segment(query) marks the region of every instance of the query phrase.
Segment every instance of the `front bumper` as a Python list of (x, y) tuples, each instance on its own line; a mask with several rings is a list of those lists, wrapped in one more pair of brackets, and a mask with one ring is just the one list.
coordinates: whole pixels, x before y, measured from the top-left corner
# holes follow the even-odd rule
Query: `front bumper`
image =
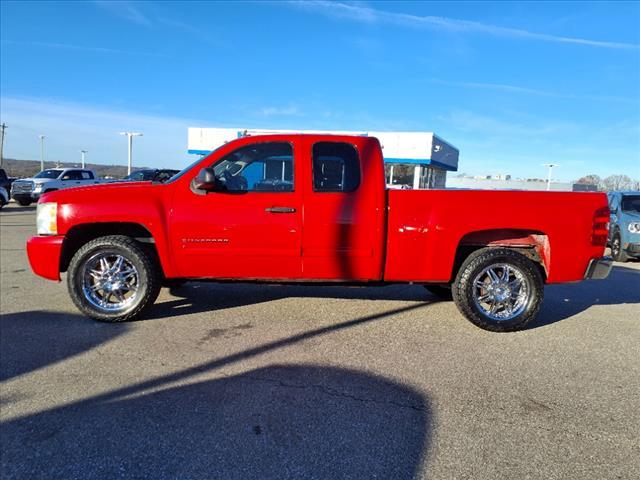
[(633, 256), (640, 256), (640, 243), (629, 243), (622, 247), (628, 255)]
[(36, 203), (41, 195), (40, 193), (12, 193), (12, 198), (17, 201), (24, 200), (32, 201)]
[(613, 263), (613, 259), (610, 257), (600, 257), (602, 258), (591, 259), (588, 267), (583, 278), (588, 279), (603, 279), (607, 278), (611, 270)]
[(64, 236), (59, 236), (35, 236), (30, 238), (27, 242), (27, 251), (29, 262), (34, 273), (40, 276), (51, 280), (60, 281), (60, 259)]

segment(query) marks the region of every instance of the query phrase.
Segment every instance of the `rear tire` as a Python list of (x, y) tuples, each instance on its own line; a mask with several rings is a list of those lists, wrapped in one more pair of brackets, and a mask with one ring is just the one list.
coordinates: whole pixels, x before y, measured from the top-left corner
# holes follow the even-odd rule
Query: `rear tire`
[(523, 255), (510, 249), (498, 248), (483, 248), (473, 253), (463, 262), (452, 287), (453, 299), (461, 313), (470, 321), (482, 329), (498, 332), (504, 332), (522, 330), (537, 316), (542, 303), (544, 292), (544, 282), (539, 266)]
[(70, 295), (77, 308), (87, 316), (100, 321), (109, 322), (121, 322), (135, 318), (155, 302), (160, 290), (162, 276), (156, 259), (145, 251), (140, 244), (130, 237), (117, 235), (96, 238), (82, 246), (73, 257), (68, 268), (67, 282)]
[(611, 243), (611, 248), (612, 256), (615, 261), (624, 263), (628, 261), (629, 257), (626, 253), (622, 248), (621, 236), (619, 232), (616, 232)]

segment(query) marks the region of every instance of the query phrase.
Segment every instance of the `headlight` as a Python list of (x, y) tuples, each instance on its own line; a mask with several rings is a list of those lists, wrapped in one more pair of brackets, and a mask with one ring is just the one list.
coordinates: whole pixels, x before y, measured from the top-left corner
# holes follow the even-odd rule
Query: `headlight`
[(629, 224), (628, 227), (629, 232), (634, 233), (640, 233), (640, 222), (633, 222)]
[(38, 235), (57, 235), (57, 203), (51, 202), (49, 203), (38, 203), (37, 208), (37, 231)]
[(33, 189), (33, 192), (40, 192), (43, 188), (44, 184), (40, 183), (36, 183)]

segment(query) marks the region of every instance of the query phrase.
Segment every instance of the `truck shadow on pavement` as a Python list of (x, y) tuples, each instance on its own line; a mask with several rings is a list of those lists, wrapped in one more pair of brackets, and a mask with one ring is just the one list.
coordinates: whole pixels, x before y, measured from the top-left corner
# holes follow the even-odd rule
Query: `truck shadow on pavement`
[(361, 478), (413, 479), (419, 476), (423, 458), (427, 454), (431, 420), (429, 401), (422, 393), (378, 376), (347, 369), (293, 364), (267, 366), (236, 375), (113, 398), (90, 399), (9, 421), (3, 424), (2, 478), (64, 478), (243, 479), (315, 478), (320, 479)]
[(103, 324), (88, 321), (79, 315), (45, 311), (32, 311), (0, 315), (0, 350), (1, 354), (0, 371), (0, 381), (4, 381), (59, 362), (92, 349), (125, 333), (130, 327), (125, 324)]
[[(269, 342), (180, 370), (151, 378), (31, 414), (7, 419), (1, 425), (2, 447), (0, 478), (155, 478), (230, 479), (273, 478), (383, 478), (406, 479), (418, 477), (428, 452), (432, 415), (428, 396), (407, 386), (370, 373), (332, 367), (308, 365), (270, 365), (232, 376), (225, 375), (221, 368), (313, 338), (387, 318), (425, 306), (414, 304), (317, 328)], [(16, 356), (15, 363), (24, 363), (27, 367), (3, 363), (3, 378), (7, 379), (64, 360), (100, 345), (125, 331), (126, 325), (100, 324), (79, 316), (44, 312), (25, 312), (4, 316), (2, 354)], [(11, 394), (3, 400), (14, 410), (23, 399)], [(219, 377), (193, 383), (192, 378), (217, 371)], [(88, 337), (84, 342), (66, 340), (84, 335)], [(47, 348), (61, 338), (59, 350)], [(19, 321), (28, 334), (20, 335)], [(91, 375), (90, 363), (86, 375)]]
[(542, 308), (537, 321), (530, 326), (530, 328), (542, 327), (573, 316), (582, 312), (595, 305), (609, 305), (640, 304), (640, 270), (616, 265), (612, 270), (608, 278), (603, 280), (590, 280), (573, 284), (548, 285), (545, 289), (545, 296)]
[(316, 298), (422, 302), (423, 307), (441, 300), (430, 294), (420, 285), (391, 285), (382, 287), (346, 286), (284, 285), (275, 284), (245, 283), (190, 282), (180, 287), (171, 289), (170, 293), (177, 298), (154, 305), (146, 314), (143, 320), (151, 320), (224, 309), (240, 307), (290, 298)]

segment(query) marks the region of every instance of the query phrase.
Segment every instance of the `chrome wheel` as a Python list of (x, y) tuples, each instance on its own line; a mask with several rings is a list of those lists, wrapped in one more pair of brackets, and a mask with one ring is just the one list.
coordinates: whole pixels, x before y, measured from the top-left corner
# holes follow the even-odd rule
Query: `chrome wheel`
[(108, 252), (101, 252), (90, 257), (84, 265), (82, 279), (82, 289), (85, 299), (102, 312), (115, 313), (125, 311), (135, 303), (138, 294), (139, 284), (139, 274), (132, 262), (122, 255)]
[(531, 294), (531, 286), (527, 276), (517, 267), (511, 264), (499, 263), (484, 268), (473, 280), (473, 301), (482, 314), (498, 322), (512, 320), (523, 312), (527, 307)]

